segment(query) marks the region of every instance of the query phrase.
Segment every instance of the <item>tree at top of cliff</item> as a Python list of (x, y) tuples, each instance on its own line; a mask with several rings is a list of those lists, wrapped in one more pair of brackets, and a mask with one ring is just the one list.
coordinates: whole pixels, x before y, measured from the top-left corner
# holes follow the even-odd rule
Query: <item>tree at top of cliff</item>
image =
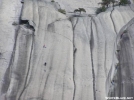
[(78, 8), (80, 9), (75, 9), (74, 12), (81, 12), (79, 13), (84, 12), (85, 12), (87, 11), (83, 8)]
[(104, 5), (107, 9), (112, 2), (113, 7), (114, 5), (116, 5), (114, 4), (119, 2), (116, 0), (101, 0), (103, 1), (97, 4), (101, 4), (102, 8)]
[(100, 12), (105, 12), (106, 10), (109, 6), (111, 2), (110, 0), (102, 0), (102, 2), (97, 3), (102, 5), (100, 6), (102, 7), (97, 8), (96, 13), (97, 14), (102, 13)]
[(116, 5), (114, 4), (119, 2), (116, 0), (101, 0), (103, 1), (97, 4), (101, 4), (101, 8), (100, 6), (96, 11), (96, 14), (98, 14), (102, 12), (106, 11), (110, 4), (112, 4), (113, 7)]
[(80, 11), (83, 12), (81, 11), (85, 12), (87, 11), (83, 8), (79, 8)]

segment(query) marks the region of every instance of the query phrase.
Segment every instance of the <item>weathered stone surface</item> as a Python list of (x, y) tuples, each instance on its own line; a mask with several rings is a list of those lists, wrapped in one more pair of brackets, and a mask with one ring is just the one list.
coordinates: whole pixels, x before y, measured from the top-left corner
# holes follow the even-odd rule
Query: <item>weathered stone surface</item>
[[(107, 88), (109, 92), (108, 93), (109, 96), (116, 97), (114, 96), (123, 97), (133, 97), (133, 83), (134, 85), (133, 78), (134, 80), (133, 69), (133, 41), (134, 29), (133, 31), (134, 25), (134, 19), (132, 19), (128, 24), (123, 27), (117, 37), (117, 43), (116, 41), (117, 46), (117, 50), (118, 50), (115, 55), (115, 56), (119, 61), (118, 63), (114, 64), (111, 68), (109, 75), (108, 79), (107, 77), (107, 83), (110, 85)], [(111, 82), (111, 81), (113, 81), (112, 85)], [(116, 46), (115, 47), (116, 49)]]
[[(17, 16), (12, 9), (16, 7), (14, 6), (5, 7), (13, 1), (6, 0), (2, 0), (1, 4), (4, 9), (0, 8), (0, 20), (2, 20), (0, 30), (1, 30), (0, 45), (1, 53), (0, 58), (0, 77), (1, 83), (0, 87), (1, 93), (0, 99), (5, 100), (61, 100), (104, 100), (106, 96), (112, 92), (116, 93), (125, 94), (118, 89), (114, 91), (110, 89), (111, 81), (113, 79), (116, 72), (114, 66), (118, 64), (118, 60), (124, 63), (123, 60), (119, 60), (115, 55), (117, 52), (115, 43), (117, 35), (122, 27), (130, 21), (134, 16), (134, 7), (132, 3), (130, 6), (125, 6), (110, 8), (105, 12), (98, 15), (93, 15), (98, 4), (99, 0), (91, 0), (92, 4), (88, 1), (78, 0), (80, 1), (71, 0), (67, 1), (63, 0), (62, 2), (58, 0), (53, 3), (51, 1), (35, 0), (25, 0), (18, 4), (19, 10)], [(81, 4), (86, 9), (87, 13), (77, 14), (72, 12), (75, 9), (81, 7)], [(123, 41), (121, 46), (122, 52), (121, 57), (123, 57), (129, 53), (123, 50), (126, 49)], [(65, 15), (57, 11), (60, 8), (66, 10), (67, 14)], [(20, 17), (20, 23), (18, 22), (19, 18), (15, 20), (11, 17), (17, 17), (18, 14)], [(128, 90), (130, 86), (129, 87), (127, 84), (123, 87)], [(117, 74), (116, 79), (122, 80)], [(15, 5), (20, 1), (14, 1)], [(12, 14), (7, 15), (8, 11)], [(112, 87), (116, 89), (115, 85)], [(130, 50), (128, 45), (128, 51)], [(133, 31), (132, 28), (129, 30)], [(88, 8), (88, 6), (93, 8)], [(11, 24), (15, 22), (14, 25)], [(12, 23), (8, 23), (11, 21)], [(121, 69), (119, 73), (122, 71)], [(120, 74), (121, 76), (124, 74)]]
[(20, 2), (21, 1), (15, 0), (0, 0), (0, 55), (1, 53), (0, 58), (0, 79), (2, 83), (3, 81), (3, 79), (1, 79), (5, 76), (3, 76), (6, 70), (9, 66), (11, 63), (11, 56), (14, 56), (12, 55), (14, 44), (15, 46), (15, 37), (16, 33), (15, 35), (17, 28), (17, 26), (11, 25), (15, 22), (18, 23), (19, 18), (21, 11), (21, 6), (22, 6)]

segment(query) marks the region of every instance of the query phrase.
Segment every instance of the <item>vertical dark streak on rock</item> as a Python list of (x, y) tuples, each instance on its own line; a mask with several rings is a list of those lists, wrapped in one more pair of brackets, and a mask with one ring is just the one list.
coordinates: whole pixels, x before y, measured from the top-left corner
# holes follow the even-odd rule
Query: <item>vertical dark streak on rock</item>
[(113, 8), (110, 14), (110, 17), (113, 24), (114, 30), (117, 36), (117, 33), (114, 21), (112, 17), (112, 14), (114, 10), (114, 5)]
[[(75, 95), (76, 89), (75, 76), (75, 60), (76, 54), (75, 50), (76, 52), (75, 41), (75, 33), (74, 32), (79, 19), (78, 16), (75, 24), (73, 28), (73, 77), (74, 87), (73, 100), (75, 100)], [(73, 25), (72, 24), (72, 26), (73, 26)]]
[(73, 100), (75, 99), (75, 93), (76, 89), (75, 76), (75, 57), (76, 55), (75, 54), (77, 53), (73, 52), (73, 77), (74, 87)]
[(90, 43), (90, 47), (91, 55), (92, 69), (93, 83), (93, 90), (94, 96), (94, 100), (96, 100), (96, 92), (95, 89), (96, 91), (95, 87), (96, 89), (95, 84), (95, 73), (94, 69), (93, 56), (93, 40), (94, 42), (93, 37), (93, 31), (92, 26), (93, 20), (92, 22), (93, 18), (91, 18), (91, 36), (90, 40), (91, 38)]
[[(31, 75), (29, 81), (30, 82), (28, 82), (26, 87), (28, 87), (31, 82), (32, 78), (33, 80), (33, 75), (32, 74), (34, 73), (31, 73)], [(34, 33), (35, 32), (34, 34), (33, 32), (34, 37), (36, 33), (37, 32), (39, 31), (35, 29)], [(39, 27), (40, 24), (40, 21), (39, 21), (37, 29), (39, 29), (40, 25)], [(38, 37), (35, 37), (34, 40), (35, 44), (36, 42), (36, 38)], [(39, 7), (38, 9), (38, 16), (39, 14)], [(34, 68), (32, 68), (32, 71), (30, 72), (33, 72)], [(34, 74), (36, 74), (35, 72)], [(34, 12), (34, 11), (33, 10), (33, 12)]]
[(18, 100), (20, 100), (21, 97), (27, 86), (26, 85), (28, 81), (28, 78), (30, 70), (31, 65), (31, 61), (33, 50), (34, 39), (34, 35), (32, 35), (32, 42), (30, 54), (29, 63), (27, 72), (25, 80), (24, 85), (22, 92), (21, 92), (19, 97)]
[(75, 24), (73, 28), (73, 41), (74, 39), (74, 31), (76, 27), (76, 26), (78, 23), (79, 18), (77, 17), (76, 23)]

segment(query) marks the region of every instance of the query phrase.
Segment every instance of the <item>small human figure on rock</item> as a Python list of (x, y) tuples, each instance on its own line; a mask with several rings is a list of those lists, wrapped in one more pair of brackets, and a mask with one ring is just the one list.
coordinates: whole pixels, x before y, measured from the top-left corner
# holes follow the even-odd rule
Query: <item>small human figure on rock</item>
[(113, 79), (111, 82), (112, 85), (115, 85), (115, 81)]
[(45, 44), (43, 47), (44, 48), (46, 48)]
[(76, 47), (74, 50), (74, 53), (76, 53), (77, 49)]
[(45, 61), (44, 65), (46, 66), (47, 64)]

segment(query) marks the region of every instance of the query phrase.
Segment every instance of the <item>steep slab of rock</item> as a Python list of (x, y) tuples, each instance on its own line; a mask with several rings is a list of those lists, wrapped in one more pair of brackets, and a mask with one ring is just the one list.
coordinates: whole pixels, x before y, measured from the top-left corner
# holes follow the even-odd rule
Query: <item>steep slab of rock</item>
[[(107, 86), (108, 91), (108, 95), (114, 97), (131, 97), (132, 100), (134, 98), (133, 93), (133, 83), (134, 85), (133, 81), (134, 79), (133, 66), (133, 62), (134, 58), (133, 51), (133, 45), (134, 41), (133, 43), (134, 29), (133, 31), (134, 25), (134, 19), (132, 19), (128, 24), (123, 27), (117, 37), (117, 42), (116, 40), (117, 48), (115, 45), (116, 51), (117, 49), (116, 53), (117, 52), (115, 56), (119, 61), (116, 65), (113, 65), (110, 71), (109, 76), (107, 79), (107, 83), (108, 85), (107, 84), (108, 88)], [(111, 83), (110, 81), (112, 81), (112, 85)], [(127, 100), (126, 98), (125, 100)]]
[[(52, 2), (32, 0), (24, 0), (24, 2), (20, 20), (20, 24), (16, 28), (16, 35), (15, 31), (11, 34), (7, 32), (9, 34), (15, 36), (14, 41), (11, 48), (7, 48), (2, 51), (9, 50), (13, 52), (8, 55), (10, 59), (7, 59), (7, 65), (2, 65), (0, 66), (2, 70), (0, 74), (1, 86), (1, 98), (7, 98), (7, 100), (43, 100), (41, 99), (53, 100), (104, 100), (109, 90), (109, 87), (105, 92), (105, 85), (109, 85), (114, 76), (114, 72), (111, 66), (118, 63), (118, 59), (112, 55), (116, 54), (115, 53), (115, 45), (116, 37), (121, 27), (123, 27), (129, 20), (133, 18), (134, 14), (133, 9), (133, 5), (127, 6), (126, 7), (120, 6), (122, 7), (109, 8), (107, 11), (96, 16), (88, 15), (90, 13), (78, 15), (74, 14), (71, 17), (67, 12), (67, 16), (57, 11), (61, 7), (56, 4), (52, 4)], [(5, 21), (6, 25), (2, 25), (2, 28), (9, 24), (7, 20), (0, 18)], [(107, 77), (110, 77), (108, 83), (105, 84)], [(5, 34), (3, 39), (0, 40), (4, 43), (5, 39)], [(60, 2), (62, 6), (66, 5)], [(5, 0), (5, 4), (9, 1)], [(1, 11), (2, 16), (5, 16)], [(12, 25), (11, 29), (14, 27)], [(110, 69), (110, 74), (108, 74)], [(10, 44), (6, 44), (7, 46)], [(4, 34), (5, 32), (1, 33)]]

